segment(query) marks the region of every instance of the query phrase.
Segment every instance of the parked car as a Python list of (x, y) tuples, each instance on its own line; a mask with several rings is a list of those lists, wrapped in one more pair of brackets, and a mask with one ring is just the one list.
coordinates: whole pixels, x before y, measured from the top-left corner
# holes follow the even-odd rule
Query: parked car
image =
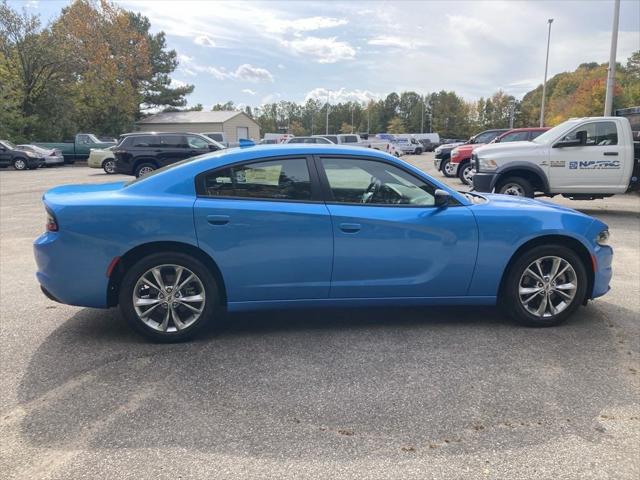
[(506, 196), (456, 192), (418, 169), (387, 154), (370, 149), (324, 145), (263, 145), (204, 155), (181, 162), (132, 182), (64, 186), (51, 189), (42, 197), (48, 216), (46, 231), (34, 243), (38, 280), (47, 297), (71, 305), (101, 308), (117, 306), (132, 327), (152, 340), (168, 342), (188, 339), (219, 318), (221, 308), (236, 311), (252, 309), (332, 306), (431, 305), (502, 305), (518, 323), (540, 327), (556, 325), (571, 315), (582, 303), (607, 293), (611, 276), (612, 248), (607, 245), (608, 227), (598, 219), (549, 203)]
[(336, 135), (313, 135), (312, 137), (318, 138), (318, 137), (328, 139), (336, 144), (348, 146), (371, 148), (377, 150), (384, 151), (398, 157), (402, 156), (404, 152), (392, 142), (386, 139), (382, 139), (377, 136), (367, 136), (366, 139), (357, 134), (338, 134)]
[(35, 154), (43, 157), (44, 161), (44, 166), (49, 167), (56, 166), (64, 164), (64, 159), (60, 151), (56, 149), (45, 149), (34, 145), (26, 144), (16, 145), (16, 149), (31, 152)]
[(45, 161), (42, 155), (29, 151), (19, 149), (8, 140), (0, 140), (0, 167), (5, 168), (3, 167), (13, 166), (15, 170), (31, 170), (36, 169), (43, 165)]
[(90, 154), (87, 160), (87, 163), (90, 168), (102, 168), (106, 174), (116, 174), (115, 161), (115, 156), (114, 154), (115, 146), (104, 149), (91, 149)]
[(83, 160), (87, 159), (92, 148), (103, 149), (115, 145), (115, 142), (101, 142), (94, 134), (86, 133), (81, 133), (76, 135), (74, 140), (70, 140), (65, 142), (37, 142), (32, 144), (46, 149), (56, 149), (60, 151), (64, 157), (66, 163), (72, 164), (77, 160)]
[(640, 190), (640, 144), (634, 142), (629, 120), (622, 117), (588, 117), (569, 120), (551, 129), (529, 142), (500, 143), (483, 147), (474, 152), (473, 159), (477, 173), (473, 177), (474, 189), (483, 192), (495, 192), (532, 198), (536, 194), (551, 196), (557, 195), (576, 200), (589, 200), (607, 197), (617, 194)]
[(301, 136), (297, 137), (291, 137), (283, 143), (288, 144), (292, 143), (296, 144), (298, 143), (317, 144), (333, 144), (334, 142), (325, 137), (319, 136)]
[(439, 134), (437, 133), (415, 133), (410, 135), (418, 141), (428, 140), (429, 143), (435, 145), (439, 145), (441, 140)]
[(181, 133), (138, 133), (125, 135), (113, 151), (116, 160), (115, 165), (116, 173), (139, 176), (148, 174), (157, 169), (188, 158), (210, 152), (225, 149), (225, 147), (206, 136), (199, 134), (179, 132)]
[[(471, 160), (471, 156), (474, 150), (483, 145), (482, 143), (471, 143), (456, 147), (451, 152), (451, 166), (450, 170), (455, 170), (462, 182), (467, 185), (471, 185), (474, 172), (474, 166)], [(511, 129), (497, 136), (491, 141), (485, 143), (502, 143), (518, 141), (529, 141), (545, 132), (549, 128), (541, 127), (523, 128)]]
[(423, 148), (422, 144), (415, 139), (411, 137), (403, 137), (397, 136), (395, 141), (391, 142), (401, 151), (406, 154), (413, 154), (418, 155), (423, 152)]
[(452, 150), (456, 147), (465, 143), (464, 141), (446, 143), (439, 146), (434, 150), (435, 155), (434, 158), (434, 165), (436, 170), (440, 171), (447, 177), (455, 177), (456, 175), (455, 171), (450, 164), (450, 155)]
[(275, 143), (283, 143), (290, 138), (294, 136), (295, 135), (290, 134), (278, 133), (265, 133), (263, 139), (266, 140), (275, 140)]
[[(459, 145), (450, 152), (450, 160), (449, 171), (454, 173), (462, 182), (469, 186), (472, 174), (472, 167), (470, 157), (464, 161), (456, 155), (461, 147)], [(476, 146), (489, 143), (503, 133), (507, 132), (510, 129), (492, 129), (481, 132), (476, 135), (471, 137), (465, 145), (472, 145)]]

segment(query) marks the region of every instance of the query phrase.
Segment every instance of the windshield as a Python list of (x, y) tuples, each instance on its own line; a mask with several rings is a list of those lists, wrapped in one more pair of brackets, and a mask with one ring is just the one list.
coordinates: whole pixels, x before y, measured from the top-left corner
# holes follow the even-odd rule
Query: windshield
[(555, 139), (559, 137), (563, 132), (570, 130), (574, 126), (580, 122), (580, 120), (569, 120), (562, 123), (531, 140), (532, 142), (540, 144), (547, 144), (551, 142)]

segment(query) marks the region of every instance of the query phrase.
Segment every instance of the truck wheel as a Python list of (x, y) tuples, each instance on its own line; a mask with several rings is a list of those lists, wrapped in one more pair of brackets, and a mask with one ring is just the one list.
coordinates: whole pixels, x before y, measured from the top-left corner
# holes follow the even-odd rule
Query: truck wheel
[(139, 165), (138, 165), (135, 170), (135, 175), (136, 177), (140, 177), (148, 174), (152, 172), (157, 168), (154, 164), (150, 163), (143, 163)]
[(496, 191), (501, 194), (509, 195), (532, 198), (534, 197), (534, 189), (529, 181), (521, 177), (511, 177), (500, 182), (500, 183)]
[(107, 159), (103, 162), (102, 167), (106, 174), (114, 174), (116, 173), (115, 166), (115, 160), (113, 159)]
[(473, 171), (473, 166), (471, 162), (467, 161), (468, 162), (463, 163), (458, 166), (458, 176), (461, 181), (466, 185), (471, 185), (473, 180), (472, 169)]
[(452, 178), (456, 176), (456, 165), (451, 163), (449, 159), (444, 159), (441, 165), (441, 170), (445, 177)]
[(575, 311), (585, 298), (587, 286), (587, 275), (585, 266), (574, 251), (562, 245), (545, 245), (532, 248), (516, 259), (506, 275), (500, 304), (517, 323), (532, 327), (548, 327), (557, 325), (565, 320)]
[(415, 152), (416, 155), (421, 155), (423, 152), (424, 151), (420, 148), (417, 148)]
[(14, 159), (13, 164), (14, 169), (17, 170), (26, 170), (27, 168), (27, 164), (26, 160), (21, 158), (16, 158), (18, 159)]

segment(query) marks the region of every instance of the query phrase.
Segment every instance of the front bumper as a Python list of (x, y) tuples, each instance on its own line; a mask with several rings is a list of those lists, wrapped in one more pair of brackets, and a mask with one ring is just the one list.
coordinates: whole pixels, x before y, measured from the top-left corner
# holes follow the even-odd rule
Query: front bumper
[(492, 173), (476, 172), (473, 176), (473, 187), (474, 191), (481, 192), (490, 193), (494, 190), (496, 182), (497, 182), (498, 174)]
[(594, 252), (596, 268), (594, 278), (594, 283), (591, 298), (596, 298), (605, 295), (610, 289), (610, 283), (613, 273), (612, 267), (613, 255), (613, 249), (609, 246), (598, 246)]

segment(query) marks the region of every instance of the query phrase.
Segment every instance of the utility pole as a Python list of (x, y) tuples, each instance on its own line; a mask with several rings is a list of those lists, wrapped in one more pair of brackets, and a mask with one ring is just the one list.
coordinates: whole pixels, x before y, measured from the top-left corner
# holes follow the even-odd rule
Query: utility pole
[(354, 105), (352, 105), (351, 108), (351, 133), (354, 133)]
[(546, 54), (545, 69), (543, 86), (541, 106), (540, 119), (539, 126), (542, 127), (544, 126), (544, 116), (545, 106), (546, 90), (546, 86), (548, 67), (550, 40), (551, 26), (553, 22), (552, 18), (548, 20), (548, 37)]
[(421, 95), (421, 129), (420, 133), (424, 133), (424, 107), (425, 107), (424, 103), (424, 99)]
[(371, 101), (369, 101), (367, 108), (367, 132), (369, 135), (370, 131), (370, 113)]
[(613, 101), (615, 85), (616, 55), (617, 49), (618, 27), (619, 22), (620, 0), (615, 0), (614, 5), (614, 12), (611, 43), (606, 90), (604, 116), (611, 116), (612, 112)]
[(510, 111), (509, 124), (509, 128), (512, 129), (513, 127), (514, 121), (515, 109), (516, 105), (515, 100), (512, 100), (510, 103)]

